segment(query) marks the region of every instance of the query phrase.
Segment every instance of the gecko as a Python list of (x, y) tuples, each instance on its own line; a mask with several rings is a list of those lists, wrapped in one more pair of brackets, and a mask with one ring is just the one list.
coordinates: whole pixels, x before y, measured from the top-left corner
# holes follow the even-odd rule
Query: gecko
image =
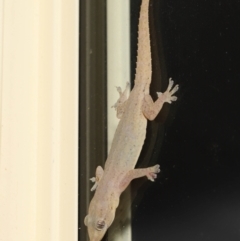
[(100, 241), (103, 237), (115, 218), (115, 213), (119, 203), (119, 199), (121, 194), (127, 187), (133, 179), (146, 176), (150, 181), (154, 181), (160, 171), (160, 165), (155, 165), (151, 167), (134, 169), (142, 148), (146, 135), (147, 120), (154, 120), (160, 111), (164, 103), (171, 103), (177, 100), (175, 93), (178, 89), (178, 85), (174, 85), (173, 81), (170, 77), (168, 86), (165, 92), (157, 92), (158, 99), (154, 102), (149, 93), (149, 87), (151, 82), (152, 72), (152, 67), (149, 24), (149, 0), (142, 0), (139, 19), (138, 30), (138, 44), (136, 68), (134, 86), (128, 97), (128, 84), (124, 91), (119, 87), (116, 88), (120, 96), (114, 107), (120, 120), (116, 129), (110, 150), (103, 170), (101, 166), (96, 167), (96, 176), (90, 179), (95, 184), (90, 191), (96, 191), (90, 203), (88, 213), (84, 220), (84, 222), (87, 227), (90, 241)]

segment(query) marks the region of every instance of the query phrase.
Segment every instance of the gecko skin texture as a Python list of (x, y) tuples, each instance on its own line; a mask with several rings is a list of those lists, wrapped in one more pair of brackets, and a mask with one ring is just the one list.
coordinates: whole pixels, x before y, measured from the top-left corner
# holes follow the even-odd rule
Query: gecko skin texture
[(118, 207), (120, 195), (126, 188), (133, 179), (145, 176), (153, 182), (160, 170), (160, 166), (156, 165), (148, 168), (134, 169), (141, 151), (145, 139), (146, 133), (147, 120), (153, 120), (158, 114), (165, 102), (170, 103), (177, 100), (177, 97), (172, 95), (178, 90), (178, 85), (175, 86), (171, 78), (169, 80), (169, 84), (165, 93), (157, 92), (158, 98), (154, 103), (149, 93), (149, 86), (151, 82), (152, 68), (149, 29), (149, 0), (142, 0), (140, 12), (138, 31), (138, 46), (135, 82), (134, 86), (128, 98), (127, 95), (129, 83), (123, 92), (120, 87), (116, 88), (120, 95), (117, 103), (113, 106), (117, 112), (117, 117), (120, 119), (104, 169), (98, 165), (96, 172), (96, 177), (89, 179), (95, 183), (92, 189), (96, 191), (90, 203), (88, 214), (85, 218), (84, 222), (88, 229), (88, 233), (91, 241), (100, 241), (114, 220), (116, 208)]

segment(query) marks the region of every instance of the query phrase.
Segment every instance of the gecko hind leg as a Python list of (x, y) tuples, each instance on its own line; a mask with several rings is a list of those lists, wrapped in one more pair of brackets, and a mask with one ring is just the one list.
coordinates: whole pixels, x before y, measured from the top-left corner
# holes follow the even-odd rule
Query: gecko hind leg
[(128, 82), (127, 81), (126, 87), (124, 91), (122, 91), (121, 87), (116, 87), (119, 94), (119, 98), (116, 103), (112, 106), (113, 109), (114, 107), (117, 113), (117, 118), (121, 119), (122, 116), (124, 112), (125, 107), (129, 94), (130, 87), (130, 83)]
[(152, 120), (156, 117), (162, 108), (162, 107), (165, 102), (170, 103), (177, 100), (177, 97), (173, 95), (178, 91), (179, 87), (178, 85), (175, 85), (173, 88), (174, 82), (171, 77), (170, 79), (169, 77), (169, 84), (166, 91), (164, 93), (160, 92), (157, 92), (158, 98), (154, 103), (150, 95), (145, 95), (143, 103), (142, 110), (144, 115), (147, 119)]
[(91, 191), (97, 190), (96, 189), (97, 187), (99, 182), (100, 182), (101, 179), (104, 173), (104, 171), (102, 167), (100, 166), (99, 165), (96, 169), (96, 177), (94, 177), (90, 178), (90, 182), (91, 180), (94, 184), (92, 188), (91, 187)]

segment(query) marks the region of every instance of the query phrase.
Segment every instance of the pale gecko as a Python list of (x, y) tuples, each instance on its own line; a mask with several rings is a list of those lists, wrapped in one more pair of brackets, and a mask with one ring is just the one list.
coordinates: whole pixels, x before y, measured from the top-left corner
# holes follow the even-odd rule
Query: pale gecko
[(120, 120), (116, 130), (104, 169), (99, 165), (96, 170), (96, 177), (90, 179), (95, 183), (91, 191), (96, 190), (94, 195), (90, 203), (88, 214), (85, 218), (84, 222), (88, 229), (88, 233), (91, 241), (100, 241), (114, 220), (116, 208), (118, 207), (120, 195), (126, 188), (133, 179), (145, 176), (153, 182), (160, 170), (160, 165), (156, 165), (151, 167), (145, 168), (134, 169), (141, 151), (145, 139), (146, 133), (147, 120), (153, 120), (157, 116), (165, 102), (170, 103), (177, 100), (177, 97), (172, 95), (178, 90), (178, 84), (173, 88), (174, 82), (170, 77), (167, 89), (164, 93), (157, 92), (158, 98), (154, 103), (149, 93), (149, 87), (151, 82), (152, 70), (149, 25), (149, 0), (142, 0), (138, 29), (138, 45), (136, 69), (134, 86), (127, 99), (127, 87), (123, 93), (120, 87), (117, 88), (120, 96), (117, 102), (114, 106), (117, 112), (117, 116)]

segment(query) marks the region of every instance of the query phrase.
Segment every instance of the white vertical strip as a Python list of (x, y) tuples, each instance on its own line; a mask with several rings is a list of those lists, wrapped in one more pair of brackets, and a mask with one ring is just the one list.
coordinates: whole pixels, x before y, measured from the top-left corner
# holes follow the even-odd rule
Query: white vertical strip
[(130, 12), (129, 8), (130, 4), (130, 0), (108, 0), (107, 3), (107, 61), (108, 67), (107, 65), (108, 73), (107, 71), (108, 85), (108, 145), (108, 150), (111, 144), (116, 127), (118, 123), (118, 119), (116, 118), (116, 114), (114, 110), (111, 106), (116, 102), (119, 96), (115, 87), (118, 86), (125, 88), (127, 82), (130, 82), (130, 15), (129, 17)]
[(56, 136), (59, 129), (59, 124), (54, 122), (53, 116), (56, 112), (54, 109), (54, 100), (56, 103), (57, 90), (55, 90), (58, 80), (54, 79), (55, 77), (57, 63), (54, 63), (55, 57), (55, 44), (59, 45), (53, 41), (57, 38), (53, 36), (57, 33), (54, 15), (56, 6), (54, 1), (41, 0), (39, 3), (39, 44), (38, 48), (39, 52), (39, 75), (38, 80), (39, 84), (38, 89), (38, 125), (37, 129), (38, 133), (37, 172), (37, 202), (36, 207), (37, 211), (36, 222), (36, 241), (47, 240), (52, 240), (54, 236), (53, 232), (56, 232), (56, 228), (53, 224), (54, 214), (55, 210), (52, 209), (54, 201), (57, 207), (59, 206), (58, 199), (54, 194), (56, 194), (56, 190), (52, 190), (54, 185), (53, 180), (56, 176), (56, 167), (55, 163), (61, 161), (54, 156), (58, 143), (54, 143), (54, 135)]
[[(107, 58), (108, 70), (107, 74), (108, 82), (108, 121), (108, 151), (109, 149), (119, 120), (116, 117), (114, 109), (110, 107), (116, 102), (119, 96), (115, 87), (120, 86), (124, 89), (127, 82), (130, 82), (130, 9), (130, 0), (107, 0)], [(109, 237), (109, 240), (118, 241), (124, 240), (129, 241), (131, 240), (131, 222), (129, 222), (131, 215), (131, 196), (130, 189), (127, 189), (122, 196), (120, 205), (118, 208), (118, 212), (120, 209), (121, 216), (117, 216), (108, 233)]]
[(2, 51), (0, 51), (1, 76), (0, 85), (0, 121), (1, 125), (0, 142), (0, 240), (9, 241), (40, 241), (44, 240), (51, 241), (77, 240), (77, 218), (78, 176), (77, 172), (78, 168), (78, 0), (66, 0), (24, 0), (20, 1), (14, 0), (0, 0), (0, 32)]
[(60, 233), (59, 231), (60, 225), (60, 166), (62, 161), (60, 156), (61, 140), (61, 81), (62, 83), (61, 74), (61, 38), (62, 14), (61, 10), (62, 1), (57, 0), (53, 0), (53, 13), (52, 17), (53, 25), (53, 30), (52, 37), (53, 35), (52, 58), (52, 64), (53, 68), (52, 73), (52, 128), (52, 134), (51, 138), (52, 142), (52, 155), (51, 160), (52, 164), (51, 181), (51, 229), (51, 240), (60, 240)]
[(2, 51), (1, 55), (2, 63), (1, 88), (2, 97), (1, 106), (1, 131), (0, 135), (1, 141), (0, 164), (0, 239), (5, 241), (24, 240), (28, 241), (35, 240), (36, 236), (36, 204), (36, 195), (37, 135), (36, 128), (38, 124), (37, 112), (38, 98), (38, 40), (36, 36), (38, 29), (38, 5), (33, 1), (27, 0), (23, 1), (9, 0), (1, 2), (3, 6), (2, 31)]
[(78, 241), (78, 80), (78, 71), (79, 65), (78, 58), (79, 48), (78, 50), (79, 42), (79, 0), (62, 0), (61, 5), (61, 53), (60, 57), (61, 61), (61, 67), (60, 71), (61, 75), (61, 100), (60, 109), (61, 129), (60, 152), (60, 157), (61, 161), (60, 168), (60, 176), (59, 183), (60, 187), (59, 200), (60, 198), (59, 207), (59, 238), (57, 241)]
[[(37, 127), (39, 123), (38, 120), (38, 108), (39, 96), (38, 92), (39, 82), (39, 61), (40, 55), (38, 47), (39, 45), (39, 9), (39, 3), (36, 1), (34, 5), (33, 4), (34, 8), (33, 14), (34, 14), (33, 20), (34, 24), (34, 28), (31, 34), (34, 45), (33, 47), (35, 51), (33, 52), (31, 58), (33, 59), (28, 59), (28, 61), (32, 63), (33, 67), (33, 79), (30, 78), (28, 81), (32, 82), (33, 80), (34, 84), (34, 91), (31, 97), (30, 96), (30, 101), (32, 101), (32, 108), (31, 110), (27, 109), (25, 110), (30, 112), (34, 117), (33, 123), (32, 134), (34, 135), (34, 139), (30, 139), (30, 143), (32, 141), (34, 146), (33, 147), (32, 151), (34, 152), (33, 160), (29, 160), (34, 163), (33, 164), (34, 169), (31, 171), (33, 171), (34, 179), (33, 179), (31, 184), (30, 184), (33, 188), (33, 189), (30, 195), (32, 195), (29, 202), (33, 202), (29, 205), (32, 205), (34, 210), (31, 211), (33, 216), (31, 225), (33, 230), (32, 231), (32, 238), (30, 235), (30, 239), (34, 239), (37, 240), (37, 229), (36, 225), (37, 219), (37, 211), (36, 207), (37, 203), (37, 180), (36, 175), (37, 177), (38, 157), (37, 155), (38, 151), (38, 136)], [(20, 199), (22, 198), (20, 195)], [(28, 228), (30, 227), (25, 227)]]
[[(3, 74), (2, 70), (3, 66), (3, 41), (4, 23), (4, 0), (0, 0), (0, 137), (1, 137), (1, 133), (2, 127), (1, 122), (2, 104), (2, 88)], [(0, 154), (1, 152), (1, 138), (0, 139)]]

